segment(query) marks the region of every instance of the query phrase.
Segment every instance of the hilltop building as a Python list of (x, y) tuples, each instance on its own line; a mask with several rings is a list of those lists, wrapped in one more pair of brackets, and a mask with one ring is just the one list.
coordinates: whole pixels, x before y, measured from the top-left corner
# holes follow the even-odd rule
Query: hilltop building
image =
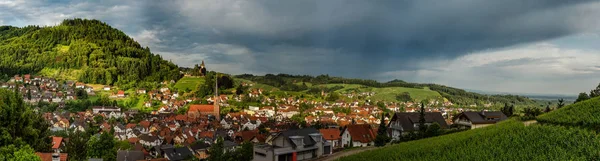
[(200, 66), (200, 70), (199, 68), (200, 72), (199, 70), (200, 76), (205, 76), (207, 71), (205, 65), (204, 60), (202, 60), (202, 62)]

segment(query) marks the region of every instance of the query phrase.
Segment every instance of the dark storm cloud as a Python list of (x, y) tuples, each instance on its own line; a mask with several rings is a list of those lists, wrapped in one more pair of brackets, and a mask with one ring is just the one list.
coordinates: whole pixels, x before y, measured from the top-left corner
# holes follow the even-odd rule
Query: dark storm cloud
[[(286, 51), (308, 57), (316, 56), (311, 49), (324, 49), (334, 51), (332, 55), (319, 60), (294, 63), (298, 69), (290, 72), (305, 71), (301, 68), (308, 65), (323, 68), (309, 73), (331, 73), (340, 71), (355, 71), (359, 73), (382, 70), (390, 70), (412, 66), (412, 61), (435, 58), (444, 58), (449, 59), (476, 51), (550, 39), (580, 32), (564, 20), (572, 16), (568, 8), (588, 1), (507, 0), (503, 1), (472, 1), (468, 0), (452, 1), (352, 1), (229, 1), (176, 1), (180, 3), (146, 3), (145, 16), (149, 17), (146, 25), (167, 30), (160, 35), (165, 51), (186, 51), (191, 54), (201, 52), (190, 48), (199, 44), (233, 44), (247, 48), (254, 53), (253, 58), (271, 61), (262, 63), (269, 64), (259, 70), (278, 68), (282, 65), (275, 61), (289, 58), (284, 49), (274, 50), (274, 46), (286, 46), (295, 51)], [(209, 54), (217, 60), (231, 61), (225, 57)], [(352, 72), (341, 72), (349, 74), (345, 76), (361, 76)]]
[[(561, 63), (557, 61), (541, 57), (504, 60), (477, 67), (482, 70), (460, 69), (470, 72), (452, 71), (443, 64), (449, 62), (456, 63), (455, 59), (473, 53), (548, 40), (585, 32), (596, 30), (599, 24), (597, 17), (600, 4), (596, 1), (532, 0), (410, 0), (390, 1), (340, 0), (208, 0), (144, 1), (20, 1), (0, 1), (0, 25), (14, 25), (21, 26), (29, 24), (51, 25), (58, 24), (62, 19), (78, 17), (102, 20), (132, 36), (144, 46), (149, 46), (152, 51), (182, 66), (191, 66), (205, 59), (210, 69), (236, 74), (249, 73), (329, 74), (339, 76), (386, 80), (398, 78), (411, 81), (430, 82), (430, 77), (421, 73), (456, 73), (442, 78), (454, 77), (459, 78), (474, 74), (489, 78), (516, 79), (523, 74), (512, 71), (506, 71), (500, 68), (538, 63)], [(578, 67), (579, 71), (585, 73), (596, 68)], [(383, 74), (387, 77), (377, 77)]]

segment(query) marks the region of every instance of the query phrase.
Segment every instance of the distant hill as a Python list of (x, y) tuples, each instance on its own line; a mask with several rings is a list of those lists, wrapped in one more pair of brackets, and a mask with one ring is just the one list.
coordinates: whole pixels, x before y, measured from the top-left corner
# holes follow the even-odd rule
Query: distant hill
[(115, 85), (132, 85), (144, 81), (151, 81), (176, 80), (181, 77), (177, 65), (164, 60), (158, 55), (152, 54), (148, 48), (144, 48), (138, 43), (124, 33), (98, 20), (71, 19), (63, 21), (60, 25), (46, 27), (32, 26), (22, 27), (0, 26), (0, 33), (0, 73), (4, 74), (3, 77), (9, 77), (16, 74), (36, 74), (74, 79), (88, 83), (93, 83)]
[(479, 90), (469, 89), (465, 89), (466, 91), (483, 94), (496, 95), (505, 95), (510, 94), (523, 96), (536, 100), (557, 100), (562, 98), (563, 99), (568, 102), (572, 102), (576, 100), (577, 96), (576, 95), (560, 94), (549, 94), (529, 93), (518, 93), (502, 92), (498, 92)]
[[(375, 101), (379, 98), (386, 101), (395, 100), (396, 96), (404, 92), (408, 92), (412, 98), (417, 100), (434, 99), (446, 99), (458, 105), (465, 106), (475, 105), (482, 106), (490, 103), (495, 106), (501, 106), (505, 104), (512, 104), (537, 107), (538, 106), (536, 102), (526, 97), (515, 95), (487, 95), (471, 92), (456, 88), (435, 84), (427, 84), (411, 83), (400, 80), (395, 80), (387, 82), (379, 82), (374, 80), (354, 79), (335, 77), (331, 77), (327, 75), (311, 76), (306, 75), (270, 74), (259, 76), (248, 74), (236, 75), (235, 78), (254, 82), (276, 88), (285, 91), (296, 91), (294, 92), (306, 91), (317, 94), (323, 91), (328, 92), (335, 91), (340, 92), (355, 91), (360, 92), (371, 91), (386, 95), (374, 96)], [(333, 88), (337, 85), (341, 85), (342, 87)]]

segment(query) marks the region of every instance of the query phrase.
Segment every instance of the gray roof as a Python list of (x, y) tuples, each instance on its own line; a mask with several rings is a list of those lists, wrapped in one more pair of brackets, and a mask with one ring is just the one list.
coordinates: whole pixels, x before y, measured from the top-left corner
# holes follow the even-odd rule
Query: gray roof
[[(470, 120), (472, 124), (488, 124), (495, 123), (499, 121), (505, 120), (508, 118), (501, 112), (497, 111), (477, 112), (473, 112), (475, 111), (471, 112), (464, 112), (458, 115), (457, 117), (461, 117), (463, 116)], [(498, 119), (491, 120), (487, 120), (487, 118), (496, 118)]]
[(193, 154), (191, 150), (187, 147), (179, 147), (181, 148), (177, 148), (165, 149), (164, 151), (165, 155), (169, 160), (174, 161), (180, 160), (184, 160), (188, 158), (193, 156)]
[[(308, 146), (312, 145), (316, 143), (309, 135), (309, 134), (313, 134), (316, 133), (320, 134), (320, 133), (317, 129), (313, 128), (303, 128), (305, 129), (300, 129), (288, 130), (280, 133), (282, 134), (279, 134), (289, 139), (291, 135), (292, 136), (302, 136), (304, 137), (303, 141), (304, 145), (308, 145)], [(293, 141), (289, 141), (292, 142), (293, 144)], [(312, 139), (307, 139), (310, 138)]]
[(118, 151), (117, 156), (117, 161), (132, 161), (143, 160), (144, 158), (144, 153), (141, 151)]
[[(416, 112), (398, 112), (400, 113), (395, 113), (395, 114), (390, 122), (390, 123), (397, 120), (401, 122), (400, 123), (404, 131), (415, 131), (414, 124), (419, 122), (420, 117), (420, 113)], [(428, 123), (434, 123), (434, 122), (438, 123), (441, 127), (443, 129), (447, 128), (448, 126), (445, 120), (440, 112), (425, 112), (425, 122)]]

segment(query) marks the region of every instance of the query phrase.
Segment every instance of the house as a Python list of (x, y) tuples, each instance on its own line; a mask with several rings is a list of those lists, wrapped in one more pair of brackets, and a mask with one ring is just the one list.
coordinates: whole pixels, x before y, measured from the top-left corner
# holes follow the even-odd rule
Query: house
[[(394, 114), (392, 118), (388, 124), (389, 134), (393, 139), (399, 139), (400, 136), (408, 134), (410, 132), (418, 131), (419, 127), (420, 113), (414, 112), (400, 112)], [(425, 112), (425, 125), (429, 126), (434, 123), (439, 124), (442, 129), (448, 128), (448, 126), (445, 120), (440, 112)]]
[(146, 134), (143, 134), (138, 136), (139, 140), (140, 143), (145, 146), (156, 146), (161, 144), (162, 143), (160, 139), (156, 136), (154, 136)]
[(125, 97), (125, 95), (124, 91), (120, 90), (117, 92), (117, 97), (121, 98)]
[(328, 129), (321, 129), (319, 130), (323, 137), (326, 141), (330, 142), (332, 148), (337, 148), (342, 146), (339, 145), (340, 135), (340, 130), (336, 128), (330, 128)]
[(194, 156), (194, 154), (190, 148), (186, 147), (181, 147), (179, 148), (173, 148), (163, 149), (164, 154), (165, 158), (166, 158), (171, 161), (176, 161), (185, 160)]
[(109, 86), (104, 86), (103, 89), (105, 91), (110, 91), (111, 89), (111, 87)]
[(67, 153), (44, 153), (36, 152), (35, 154), (40, 157), (40, 160), (43, 161), (67, 161), (68, 155)]
[(52, 137), (52, 148), (55, 153), (60, 153), (61, 150), (65, 145), (63, 141), (63, 138), (61, 137)]
[(126, 150), (128, 151), (119, 150), (117, 153), (117, 161), (131, 161), (144, 160), (144, 154), (142, 151), (136, 150)]
[(139, 94), (146, 94), (146, 90), (142, 88), (140, 90), (139, 88), (136, 92)]
[(350, 125), (346, 126), (341, 134), (341, 141), (340, 146), (345, 147), (352, 145), (354, 147), (365, 147), (374, 145), (375, 133), (371, 127), (367, 124), (354, 124)]
[(85, 87), (85, 83), (81, 82), (77, 82), (75, 87), (80, 89), (84, 89)]
[(92, 109), (93, 113), (96, 114), (104, 112), (120, 112), (121, 110), (120, 108), (112, 106), (93, 106)]
[(303, 129), (298, 129), (285, 131), (277, 133), (269, 139), (270, 144), (259, 144), (254, 146), (254, 152), (253, 161), (294, 161), (311, 160), (319, 157), (325, 154), (330, 154), (331, 145), (324, 141), (320, 132), (314, 128), (305, 128)]
[(497, 111), (486, 111), (476, 112), (473, 111), (469, 112), (463, 112), (458, 115), (453, 119), (453, 123), (457, 125), (461, 126), (465, 128), (472, 129), (484, 127), (488, 126), (507, 119), (507, 116), (502, 113), (503, 112)]
[(197, 158), (201, 160), (206, 160), (208, 157), (208, 149), (210, 148), (210, 144), (209, 144), (202, 142), (201, 143), (197, 143), (191, 146), (190, 148), (196, 157)]

